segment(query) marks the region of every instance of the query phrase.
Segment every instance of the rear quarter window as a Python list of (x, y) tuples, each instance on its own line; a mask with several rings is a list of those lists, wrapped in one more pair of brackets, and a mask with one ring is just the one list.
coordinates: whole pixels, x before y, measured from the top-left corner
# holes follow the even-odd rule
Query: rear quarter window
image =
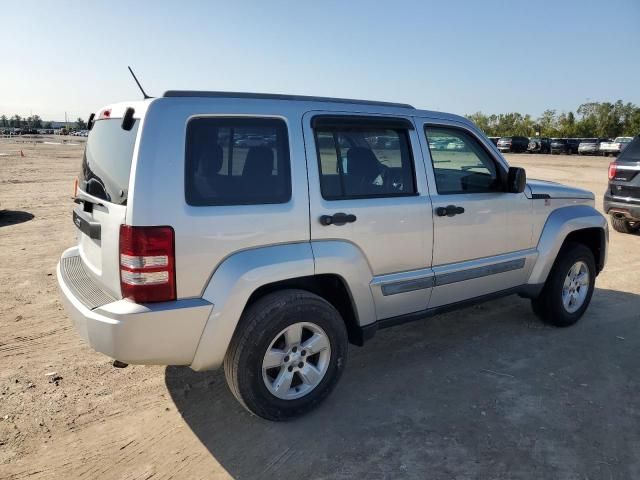
[(186, 134), (185, 195), (187, 204), (195, 206), (272, 204), (288, 202), (291, 196), (290, 161), (287, 127), (284, 121), (279, 119), (257, 118), (199, 117), (189, 121)]

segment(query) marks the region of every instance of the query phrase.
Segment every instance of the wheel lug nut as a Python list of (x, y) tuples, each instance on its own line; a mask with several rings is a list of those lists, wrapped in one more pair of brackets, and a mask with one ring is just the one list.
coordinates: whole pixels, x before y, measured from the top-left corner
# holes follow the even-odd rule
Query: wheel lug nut
[(292, 372), (293, 370), (293, 366), (289, 366), (288, 369), (289, 372)]
[(292, 352), (295, 352), (293, 353), (297, 352), (297, 347), (294, 346), (292, 349)]
[(304, 356), (306, 355), (306, 350), (302, 350), (301, 355)]
[(303, 362), (299, 362), (298, 364), (298, 368), (303, 368), (304, 364)]
[(289, 362), (290, 358), (288, 355), (284, 357), (284, 362)]

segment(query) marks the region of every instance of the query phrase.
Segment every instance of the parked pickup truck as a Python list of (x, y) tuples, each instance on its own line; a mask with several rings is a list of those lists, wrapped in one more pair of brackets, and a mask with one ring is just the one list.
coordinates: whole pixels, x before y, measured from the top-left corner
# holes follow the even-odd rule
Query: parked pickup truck
[(633, 140), (633, 137), (617, 137), (611, 142), (601, 142), (599, 150), (602, 156), (609, 156), (611, 155), (616, 156)]
[(169, 91), (159, 98), (115, 104), (96, 112), (79, 175), (73, 222), (79, 233), (79, 243), (63, 253), (56, 271), (63, 302), (80, 335), (91, 347), (123, 363), (185, 365), (197, 371), (223, 367), (233, 395), (252, 413), (275, 421), (303, 414), (318, 405), (333, 390), (346, 366), (348, 343), (362, 345), (379, 330), (509, 294), (530, 298), (535, 313), (546, 323), (566, 328), (580, 319), (590, 303), (596, 277), (605, 265), (608, 236), (607, 221), (595, 208), (592, 192), (545, 181), (527, 180), (524, 169), (509, 166), (494, 144), (472, 123), (458, 115), (420, 110), (404, 104), (298, 96), (215, 92)]

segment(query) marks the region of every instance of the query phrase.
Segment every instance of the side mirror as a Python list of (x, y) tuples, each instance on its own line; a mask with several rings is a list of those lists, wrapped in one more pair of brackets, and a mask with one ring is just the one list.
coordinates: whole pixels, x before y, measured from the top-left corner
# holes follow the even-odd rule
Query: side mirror
[(509, 167), (508, 174), (506, 191), (509, 193), (521, 193), (525, 190), (526, 182), (526, 174), (525, 169), (518, 167)]

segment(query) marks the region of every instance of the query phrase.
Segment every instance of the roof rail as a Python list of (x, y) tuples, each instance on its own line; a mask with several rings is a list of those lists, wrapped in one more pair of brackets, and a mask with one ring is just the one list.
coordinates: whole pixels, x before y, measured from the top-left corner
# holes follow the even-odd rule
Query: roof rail
[(233, 98), (254, 99), (277, 100), (296, 101), (340, 103), (366, 105), (381, 106), (412, 109), (416, 109), (412, 105), (400, 103), (351, 99), (344, 99), (340, 98), (296, 95), (259, 93), (235, 92), (210, 91), (169, 90), (164, 93), (163, 97), (191, 97), (214, 98)]

